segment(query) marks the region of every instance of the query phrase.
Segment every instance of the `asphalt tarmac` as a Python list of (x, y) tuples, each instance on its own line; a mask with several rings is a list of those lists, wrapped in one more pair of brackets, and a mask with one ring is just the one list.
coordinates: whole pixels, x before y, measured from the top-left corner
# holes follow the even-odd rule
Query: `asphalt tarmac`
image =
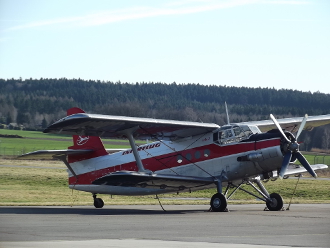
[(64, 248), (69, 247), (167, 247), (240, 247), (244, 248), (255, 247), (330, 247), (330, 204), (292, 204), (289, 211), (281, 211), (273, 212), (264, 210), (264, 204), (255, 204), (251, 205), (229, 205), (229, 212), (217, 213), (208, 211), (208, 205), (164, 205), (166, 213), (158, 205), (106, 206), (102, 209), (95, 209), (91, 206), (57, 207), (0, 207), (0, 248), (15, 247), (45, 247), (49, 248), (56, 247)]

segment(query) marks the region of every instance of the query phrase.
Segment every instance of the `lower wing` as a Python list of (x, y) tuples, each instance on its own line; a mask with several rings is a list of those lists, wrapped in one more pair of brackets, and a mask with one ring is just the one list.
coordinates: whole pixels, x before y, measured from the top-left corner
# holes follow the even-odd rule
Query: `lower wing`
[(92, 183), (98, 185), (106, 185), (115, 186), (130, 187), (153, 188), (164, 189), (175, 192), (178, 191), (188, 190), (192, 190), (192, 191), (204, 188), (209, 185), (215, 183), (214, 178), (194, 177), (174, 175), (154, 174), (143, 173), (132, 171), (118, 171), (99, 178)]
[[(287, 169), (285, 174), (283, 175), (287, 176), (292, 175), (297, 175), (302, 173), (307, 172), (307, 170), (299, 165), (294, 164), (290, 164)], [(323, 169), (327, 169), (328, 167), (327, 165), (323, 164), (313, 164), (315, 165), (311, 165), (311, 166), (314, 171)], [(277, 171), (273, 171), (273, 177), (278, 177), (278, 175)]]

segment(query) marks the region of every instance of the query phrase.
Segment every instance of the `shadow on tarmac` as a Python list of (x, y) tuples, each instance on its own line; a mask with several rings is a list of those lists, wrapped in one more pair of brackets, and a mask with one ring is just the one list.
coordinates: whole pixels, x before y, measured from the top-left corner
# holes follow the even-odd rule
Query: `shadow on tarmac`
[(164, 215), (168, 214), (173, 215), (185, 214), (197, 212), (208, 212), (207, 206), (204, 210), (166, 210), (166, 206), (165, 209), (166, 211), (161, 210), (157, 210), (149, 209), (151, 210), (141, 209), (119, 209), (111, 208), (95, 209), (91, 207), (91, 209), (86, 208), (62, 207), (0, 207), (0, 214), (8, 214), (31, 215), (50, 215), (52, 214), (56, 215), (60, 214), (75, 215), (93, 215), (97, 216), (104, 215), (111, 215), (115, 216), (120, 215)]

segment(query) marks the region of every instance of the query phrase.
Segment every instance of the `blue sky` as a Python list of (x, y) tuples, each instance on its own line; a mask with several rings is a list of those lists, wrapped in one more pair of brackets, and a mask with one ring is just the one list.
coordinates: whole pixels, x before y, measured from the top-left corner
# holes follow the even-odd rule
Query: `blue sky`
[(330, 0), (205, 0), (132, 1), (98, 0), (0, 0), (0, 78), (75, 78), (133, 83), (138, 82), (190, 83), (210, 85), (217, 85), (295, 89), (303, 91), (330, 93)]

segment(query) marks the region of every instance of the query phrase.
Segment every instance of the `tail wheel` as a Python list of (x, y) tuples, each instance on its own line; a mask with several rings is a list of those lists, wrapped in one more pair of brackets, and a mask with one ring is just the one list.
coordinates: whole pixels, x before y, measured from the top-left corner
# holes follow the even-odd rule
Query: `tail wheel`
[(94, 204), (95, 208), (102, 208), (104, 205), (104, 203), (102, 199), (100, 198), (95, 198), (94, 200)]
[(227, 206), (227, 201), (224, 195), (220, 193), (217, 193), (212, 196), (210, 203), (212, 211), (217, 212), (224, 212), (226, 210)]
[(271, 211), (278, 211), (282, 209), (283, 207), (283, 201), (282, 197), (278, 194), (277, 193), (273, 193), (271, 194), (270, 195), (270, 201), (267, 201), (266, 206), (267, 204), (268, 209)]

